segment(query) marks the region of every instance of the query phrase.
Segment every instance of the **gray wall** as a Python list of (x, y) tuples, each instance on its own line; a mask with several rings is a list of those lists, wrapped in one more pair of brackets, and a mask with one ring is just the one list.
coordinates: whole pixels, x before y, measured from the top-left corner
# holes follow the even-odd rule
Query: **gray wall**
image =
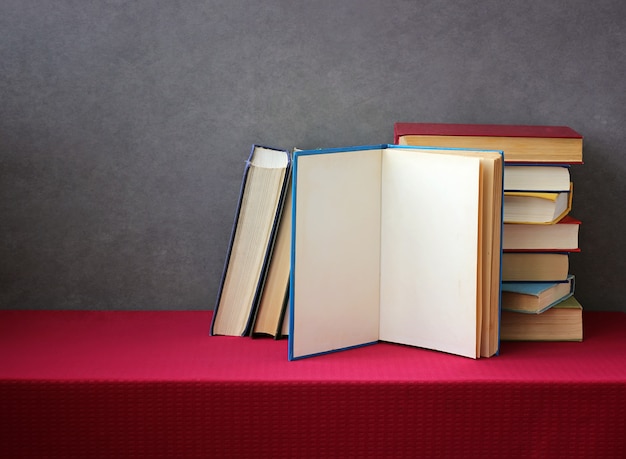
[(293, 0), (242, 1), (4, 0), (0, 4), (0, 308), (101, 309), (212, 309), (225, 255), (244, 163), (252, 142), (287, 148), (315, 148), (392, 142), (394, 121), (568, 125), (585, 135), (585, 166), (574, 167), (574, 215), (582, 220), (581, 253), (571, 256), (572, 272), (577, 275), (577, 296), (588, 310), (626, 310), (624, 296), (626, 245), (624, 208), (626, 165), (626, 3), (621, 0), (444, 1), (354, 0), (297, 1)]

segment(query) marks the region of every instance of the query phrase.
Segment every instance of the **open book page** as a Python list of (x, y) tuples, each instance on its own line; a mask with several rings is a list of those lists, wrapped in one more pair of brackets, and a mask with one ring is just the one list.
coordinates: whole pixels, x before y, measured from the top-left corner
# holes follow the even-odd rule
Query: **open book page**
[(466, 157), (399, 149), (388, 149), (383, 159), (380, 334), (381, 340), (429, 348), (471, 357), (477, 357), (477, 335), (479, 315), (477, 302), (479, 277), (478, 268), (480, 158)]
[(380, 273), (380, 207), (381, 149), (302, 155), (297, 158), (294, 182), (294, 237), (295, 251), (292, 255), (293, 279), (292, 302), (298, 306), (291, 311), (290, 354), (293, 358), (370, 343), (378, 340), (379, 277)]

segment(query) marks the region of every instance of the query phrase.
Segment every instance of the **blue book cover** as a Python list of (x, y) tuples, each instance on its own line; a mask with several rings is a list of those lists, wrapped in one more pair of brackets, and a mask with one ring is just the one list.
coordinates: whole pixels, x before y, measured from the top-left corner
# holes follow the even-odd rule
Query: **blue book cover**
[(539, 314), (570, 297), (574, 294), (575, 286), (575, 277), (569, 274), (566, 282), (502, 282), (502, 309), (504, 310), (524, 313)]

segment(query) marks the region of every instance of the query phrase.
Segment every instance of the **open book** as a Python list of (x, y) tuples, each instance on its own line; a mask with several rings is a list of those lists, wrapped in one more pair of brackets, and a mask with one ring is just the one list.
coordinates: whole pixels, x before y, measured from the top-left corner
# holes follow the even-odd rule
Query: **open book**
[(474, 358), (493, 356), (498, 349), (502, 212), (503, 161), (501, 152), (379, 145), (295, 152), (293, 166), (293, 204), (289, 355), (290, 360), (383, 341), (427, 348)]

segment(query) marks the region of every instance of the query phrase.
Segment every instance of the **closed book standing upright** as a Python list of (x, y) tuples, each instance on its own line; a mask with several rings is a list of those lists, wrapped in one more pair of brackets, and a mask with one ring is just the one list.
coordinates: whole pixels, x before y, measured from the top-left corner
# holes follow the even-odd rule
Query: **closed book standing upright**
[(289, 185), (286, 192), (276, 236), (263, 288), (252, 326), (251, 334), (254, 336), (259, 335), (268, 335), (277, 338), (283, 337), (283, 324), (288, 298), (290, 265), (291, 229), (291, 189)]
[(210, 331), (212, 335), (242, 336), (249, 333), (251, 326), (262, 291), (273, 248), (291, 165), (290, 153), (286, 151), (254, 145), (252, 151), (244, 169), (244, 174), (226, 259)]

